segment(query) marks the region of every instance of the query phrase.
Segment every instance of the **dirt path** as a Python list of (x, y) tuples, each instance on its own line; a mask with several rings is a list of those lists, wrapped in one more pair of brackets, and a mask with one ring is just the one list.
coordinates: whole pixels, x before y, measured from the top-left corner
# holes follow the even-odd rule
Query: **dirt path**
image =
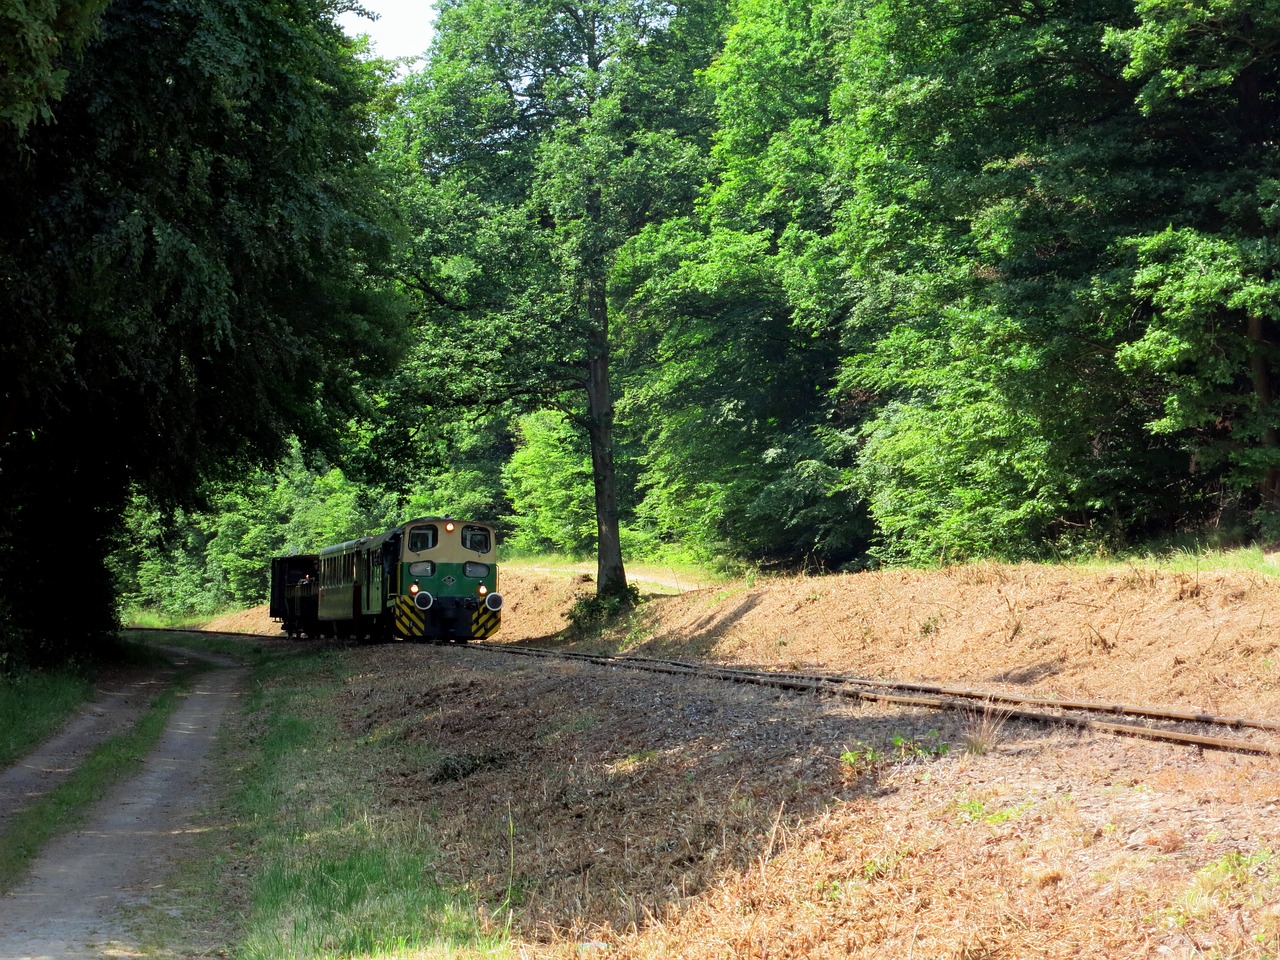
[[(186, 848), (186, 840), (199, 825), (206, 793), (205, 760), (224, 716), (243, 686), (245, 671), (221, 662), (218, 669), (200, 675), (173, 715), (156, 749), (143, 760), (139, 774), (123, 783), (90, 813), (85, 825), (52, 842), (33, 865), (28, 880), (0, 899), (0, 956), (8, 960), (55, 958), (78, 960), (136, 954), (119, 920), (121, 910), (147, 901), (166, 889), (166, 877)], [(21, 781), (34, 782), (61, 758), (83, 757), (86, 740), (102, 739), (101, 730), (116, 726), (111, 707), (125, 706), (127, 698), (100, 702), (32, 757), (14, 767), (0, 794), (0, 821), (25, 795), (12, 790)]]

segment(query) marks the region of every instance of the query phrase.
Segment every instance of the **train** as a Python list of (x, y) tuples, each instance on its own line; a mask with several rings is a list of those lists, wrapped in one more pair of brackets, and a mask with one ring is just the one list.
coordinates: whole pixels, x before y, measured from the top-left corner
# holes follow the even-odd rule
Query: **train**
[(495, 529), (488, 524), (445, 517), (419, 517), (379, 534), (325, 547), (317, 553), (275, 557), (271, 562), (269, 614), (289, 637), (332, 637), (381, 642), (397, 640), (440, 643), (463, 643), (492, 636), (500, 627), (503, 601), (499, 592)]

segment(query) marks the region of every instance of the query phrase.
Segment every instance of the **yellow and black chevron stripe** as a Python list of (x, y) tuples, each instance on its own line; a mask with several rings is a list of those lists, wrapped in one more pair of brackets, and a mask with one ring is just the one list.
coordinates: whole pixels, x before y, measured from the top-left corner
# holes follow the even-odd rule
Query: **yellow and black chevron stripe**
[(400, 596), (397, 601), (394, 610), (394, 626), (396, 634), (403, 637), (418, 638), (424, 637), (426, 632), (426, 620), (424, 612), (418, 609), (411, 598), (407, 596)]
[(471, 634), (473, 638), (486, 638), (492, 635), (498, 630), (501, 621), (500, 613), (482, 606), (473, 614), (471, 626)]

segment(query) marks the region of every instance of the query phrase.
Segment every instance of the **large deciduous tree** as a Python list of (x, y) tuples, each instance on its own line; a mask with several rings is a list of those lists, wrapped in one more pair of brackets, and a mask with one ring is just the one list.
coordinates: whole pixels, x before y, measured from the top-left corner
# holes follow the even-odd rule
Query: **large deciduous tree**
[(376, 292), (375, 273), (387, 250), (366, 160), (373, 139), (368, 104), (375, 85), (374, 66), (360, 63), (321, 0), (287, 0), (267, 5), (225, 0), (116, 0), (104, 14), (99, 37), (88, 46), (48, 124), (32, 126), (21, 143), (0, 142), (0, 190), (8, 204), (0, 228), (0, 494), (0, 627), (9, 653), (82, 651), (87, 633), (110, 624), (110, 584), (102, 564), (131, 488), (171, 501), (189, 500), (200, 481), (279, 452), (291, 431), (314, 438), (353, 405), (352, 373), (382, 355), (393, 327), (390, 301)]
[(675, 3), (664, 0), (448, 0), (442, 3), (426, 71), (408, 82), (401, 122), (391, 130), (388, 160), (407, 179), (413, 240), (403, 274), (423, 303), (423, 339), (418, 370), (432, 394), (451, 389), (460, 405), (517, 400), (527, 409), (557, 408), (576, 418), (588, 434), (595, 492), (599, 594), (620, 594), (627, 588), (619, 537), (619, 496), (614, 454), (614, 388), (611, 365), (616, 317), (609, 284), (619, 247), (646, 224), (688, 207), (702, 181), (708, 129), (705, 97), (694, 74), (711, 60), (723, 11), (715, 0)]
[(839, 277), (840, 251), (832, 246), (833, 208), (840, 189), (831, 140), (831, 97), (841, 62), (839, 35), (833, 28), (834, 3), (809, 0), (738, 0), (723, 49), (706, 75), (708, 92), (715, 97), (716, 123), (707, 188), (695, 216), (652, 226), (627, 246), (626, 278), (631, 292), (631, 353), (655, 362), (632, 365), (623, 410), (645, 427), (642, 515), (667, 536), (685, 537), (706, 549), (755, 558), (821, 565), (849, 560), (866, 549), (866, 515), (840, 478), (849, 451), (850, 405), (833, 408), (829, 400), (839, 366), (839, 319), (844, 308)]
[(893, 5), (850, 1), (845, 12), (851, 46), (837, 103), (850, 186), (841, 205), (851, 299), (846, 344), (875, 346), (850, 350), (845, 383), (853, 395), (874, 394), (878, 415), (865, 433), (858, 478), (892, 555), (920, 560), (989, 554), (1028, 555), (1057, 543), (1137, 536), (1201, 519), (1217, 483), (1232, 475), (1265, 485), (1276, 459), (1267, 441), (1272, 227), (1265, 216), (1276, 156), (1264, 119), (1274, 107), (1274, 24), (1247, 18), (1245, 3), (1202, 5), (1104, 0), (1018, 4), (911, 0)]

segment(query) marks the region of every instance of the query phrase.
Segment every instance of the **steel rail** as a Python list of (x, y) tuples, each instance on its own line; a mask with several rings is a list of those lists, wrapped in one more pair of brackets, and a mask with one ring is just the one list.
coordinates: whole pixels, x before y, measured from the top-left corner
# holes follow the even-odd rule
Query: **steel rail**
[[(1068, 710), (1188, 723), (1279, 731), (1280, 723), (1250, 718), (1222, 717), (1200, 712), (1087, 701), (1060, 701), (987, 692), (966, 688), (872, 680), (851, 677), (748, 670), (685, 661), (589, 654), (491, 643), (469, 643), (464, 648), (517, 655), (579, 661), (673, 675), (684, 675), (805, 692), (823, 692), (856, 699), (943, 710), (988, 710), (998, 704), (998, 716), (1045, 724), (1056, 724), (1157, 741), (1236, 752), (1280, 756), (1280, 746), (1237, 739), (1106, 720), (1060, 712)], [(1045, 710), (1025, 710), (1019, 706), (1037, 706)]]
[[(685, 661), (638, 657), (622, 657), (501, 644), (472, 642), (450, 646), (516, 655), (582, 661), (602, 665), (660, 673), (701, 677), (803, 692), (823, 692), (849, 698), (933, 709), (956, 710), (989, 709), (999, 703), (999, 716), (1043, 724), (1056, 724), (1157, 741), (1235, 752), (1280, 756), (1280, 746), (1097, 719), (1093, 717), (1018, 709), (1016, 705), (1040, 706), (1052, 711), (1071, 710), (1168, 721), (1275, 731), (1280, 730), (1280, 723), (1252, 718), (1223, 717), (1201, 712), (1086, 701), (1058, 701), (964, 688), (839, 676), (748, 670)], [(245, 638), (263, 635), (216, 631), (132, 627), (126, 629), (225, 635)]]

